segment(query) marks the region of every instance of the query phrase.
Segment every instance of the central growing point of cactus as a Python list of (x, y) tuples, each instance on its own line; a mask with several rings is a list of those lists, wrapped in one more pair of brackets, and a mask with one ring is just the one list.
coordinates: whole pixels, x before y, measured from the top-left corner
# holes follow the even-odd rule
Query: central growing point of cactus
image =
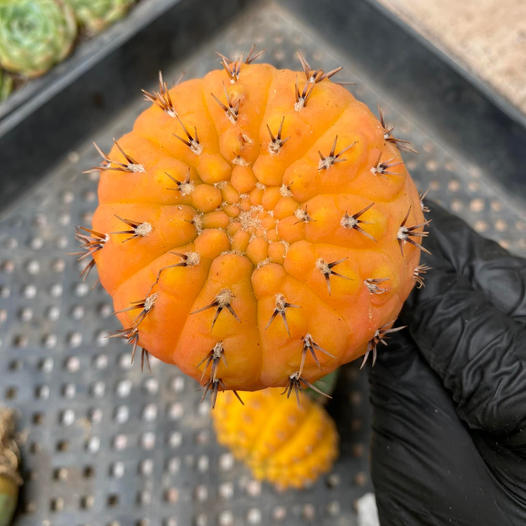
[(118, 139), (95, 171), (100, 172), (99, 203), (91, 228), (77, 232), (90, 262), (86, 271), (96, 264), (102, 284), (111, 295), (123, 329), (115, 334), (166, 362), (175, 364), (216, 396), (220, 390), (256, 390), (271, 386), (283, 386), (288, 394), (306, 386), (361, 354), (374, 359), (377, 345), (384, 342), (407, 296), (425, 269), (418, 265), (425, 223), (419, 195), (405, 167), (398, 148), (406, 145), (343, 87), (330, 79), (337, 71), (312, 70), (302, 57), (303, 71), (279, 70), (268, 64), (253, 64), (253, 52), (244, 60), (221, 58), (223, 69), (212, 71), (201, 79), (190, 79), (169, 89), (161, 76), (159, 91), (144, 94), (153, 104), (138, 117), (132, 131)]

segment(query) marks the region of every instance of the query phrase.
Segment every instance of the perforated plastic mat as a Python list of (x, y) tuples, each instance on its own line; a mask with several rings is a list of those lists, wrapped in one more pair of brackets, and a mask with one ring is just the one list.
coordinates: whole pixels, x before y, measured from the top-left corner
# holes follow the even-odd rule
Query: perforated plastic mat
[[(151, 374), (130, 366), (129, 348), (105, 336), (117, 327), (109, 298), (92, 277), (84, 284), (79, 278), (79, 265), (68, 253), (76, 249), (73, 233), (76, 224), (88, 224), (96, 203), (96, 177), (81, 174), (83, 170), (99, 162), (89, 140), (76, 151), (68, 152), (43, 181), (2, 216), (0, 235), (0, 400), (19, 410), (22, 440), (24, 486), (16, 525), (79, 526), (185, 526), (265, 524), (318, 524), (351, 526), (355, 523), (354, 501), (371, 489), (367, 464), (369, 418), (366, 373), (359, 373), (356, 365), (348, 366), (340, 379), (336, 401), (329, 407), (337, 420), (342, 440), (341, 455), (332, 472), (307, 490), (281, 493), (252, 479), (248, 471), (215, 443), (207, 402), (201, 402), (198, 386), (175, 368), (153, 360)], [(468, 220), (478, 231), (495, 238), (516, 253), (526, 253), (526, 219), (495, 191), (487, 174), (441, 146), (426, 133), (425, 126), (397, 112), (395, 103), (382, 98), (347, 58), (332, 52), (325, 42), (273, 5), (244, 14), (186, 61), (165, 72), (168, 79), (175, 79), (182, 70), (187, 78), (200, 75), (217, 66), (214, 50), (230, 54), (247, 50), (252, 42), (266, 49), (266, 60), (282, 67), (298, 68), (295, 51), (301, 48), (313, 65), (328, 68), (343, 64), (341, 79), (357, 83), (348, 88), (373, 108), (381, 101), (390, 122), (396, 123), (397, 135), (411, 140), (421, 154), (407, 156), (407, 164), (422, 190), (430, 189), (430, 196)], [(107, 150), (113, 137), (128, 131), (144, 104), (137, 93), (137, 102), (92, 139)]]

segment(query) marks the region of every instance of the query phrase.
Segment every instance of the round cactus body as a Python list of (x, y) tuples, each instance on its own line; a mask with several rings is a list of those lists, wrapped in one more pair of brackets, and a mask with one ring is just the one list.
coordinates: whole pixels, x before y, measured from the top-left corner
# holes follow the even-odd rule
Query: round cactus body
[(201, 381), (206, 391), (251, 390), (281, 386), (290, 392), (307, 386), (343, 364), (365, 354), (374, 358), (378, 342), (382, 344), (419, 274), (420, 245), (425, 224), (419, 196), (397, 148), (398, 142), (366, 106), (321, 71), (277, 70), (272, 65), (223, 60), (224, 69), (212, 71), (203, 78), (185, 81), (169, 89), (161, 76), (159, 92), (144, 94), (154, 103), (137, 118), (133, 130), (116, 141), (112, 150), (94, 170), (100, 172), (99, 204), (93, 219), (93, 229), (79, 230), (78, 235), (90, 260), (86, 273), (96, 263), (102, 284), (111, 295), (123, 329), (115, 334)]
[(338, 436), (334, 422), (321, 405), (313, 401), (304, 393), (299, 393), (300, 401), (298, 405), (294, 399), (281, 396), (282, 390), (277, 387), (243, 394), (244, 405), (239, 404), (232, 392), (219, 397), (213, 415), (213, 420), (218, 440), (221, 444), (230, 448), (236, 458), (245, 462), (250, 468), (256, 478), (266, 480), (281, 488), (300, 488), (310, 485), (321, 475), (328, 471), (337, 457), (338, 449)]
[(86, 29), (89, 34), (95, 34), (124, 16), (135, 0), (67, 0), (75, 12), (75, 16), (79, 24)]
[(62, 0), (0, 0), (0, 65), (9, 71), (21, 74), (28, 77), (34, 77), (42, 74), (49, 70), (53, 65), (65, 58), (71, 49), (76, 36), (77, 28), (73, 12), (69, 6)]

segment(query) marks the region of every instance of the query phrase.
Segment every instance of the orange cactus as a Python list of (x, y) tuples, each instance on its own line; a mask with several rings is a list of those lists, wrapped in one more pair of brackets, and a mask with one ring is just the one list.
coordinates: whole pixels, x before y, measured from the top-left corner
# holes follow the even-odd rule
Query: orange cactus
[(292, 488), (302, 488), (311, 484), (320, 476), (330, 470), (338, 452), (338, 436), (334, 422), (321, 405), (313, 401), (305, 393), (299, 393), (300, 404), (291, 398), (282, 397), (280, 388), (272, 388), (250, 393), (244, 393), (244, 406), (240, 405), (230, 392), (218, 398), (216, 407), (212, 415), (218, 441), (231, 449), (235, 457), (247, 464), (256, 478), (267, 480), (281, 489)]
[(158, 92), (144, 94), (153, 104), (138, 117), (132, 131), (114, 142), (113, 148), (93, 170), (100, 172), (99, 201), (92, 228), (77, 231), (89, 261), (85, 274), (96, 263), (101, 283), (113, 298), (118, 317), (124, 328), (114, 334), (179, 368), (202, 383), (214, 398), (219, 390), (255, 390), (275, 386), (288, 387), (287, 392), (303, 388), (356, 356), (376, 354), (376, 345), (384, 340), (420, 273), (419, 258), (425, 223), (419, 196), (397, 149), (407, 145), (339, 84), (330, 81), (334, 71), (311, 70), (303, 58), (303, 72), (279, 70), (268, 64), (253, 64), (253, 51), (245, 60), (232, 61), (222, 56), (223, 69), (209, 72), (204, 78), (187, 80), (169, 89), (161, 75)]

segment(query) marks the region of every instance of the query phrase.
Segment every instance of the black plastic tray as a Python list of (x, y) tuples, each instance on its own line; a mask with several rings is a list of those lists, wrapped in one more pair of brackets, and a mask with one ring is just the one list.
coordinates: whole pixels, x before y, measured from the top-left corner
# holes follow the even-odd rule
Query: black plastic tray
[[(522, 117), (485, 87), (472, 82), (449, 58), (440, 54), (376, 4), (362, 0), (287, 0), (280, 2), (142, 0), (134, 14), (114, 29), (116, 40), (90, 53), (85, 63), (82, 55), (70, 57), (72, 69), (42, 80), (46, 95), (28, 105), (17, 106), (0, 124), (0, 203), (0, 401), (20, 410), (20, 425), (26, 435), (23, 451), (25, 484), (16, 525), (79, 526), (158, 526), (279, 524), (280, 519), (290, 526), (306, 524), (355, 525), (354, 501), (370, 489), (367, 454), (369, 429), (366, 374), (352, 364), (341, 375), (334, 402), (328, 407), (337, 421), (342, 438), (341, 455), (332, 473), (307, 491), (282, 494), (252, 481), (248, 472), (215, 444), (205, 403), (200, 403), (196, 385), (173, 368), (154, 361), (151, 376), (129, 368), (128, 348), (118, 342), (105, 340), (105, 333), (118, 328), (104, 290), (80, 282), (76, 262), (66, 254), (76, 249), (73, 237), (74, 224), (88, 224), (96, 202), (96, 180), (81, 171), (99, 162), (90, 142), (94, 140), (107, 150), (112, 138), (127, 131), (144, 106), (139, 89), (155, 87), (158, 68), (172, 81), (184, 70), (186, 77), (200, 76), (217, 64), (214, 49), (230, 54), (247, 50), (253, 42), (267, 50), (265, 59), (279, 67), (298, 67), (294, 52), (301, 48), (313, 65), (328, 68), (343, 64), (341, 79), (355, 82), (349, 89), (373, 108), (380, 102), (399, 135), (412, 141), (421, 153), (406, 158), (409, 169), (422, 190), (431, 189), (429, 195), (517, 253), (526, 253), (526, 182), (521, 175), (526, 164), (526, 133)], [(145, 19), (137, 19), (140, 6), (158, 6)]]

